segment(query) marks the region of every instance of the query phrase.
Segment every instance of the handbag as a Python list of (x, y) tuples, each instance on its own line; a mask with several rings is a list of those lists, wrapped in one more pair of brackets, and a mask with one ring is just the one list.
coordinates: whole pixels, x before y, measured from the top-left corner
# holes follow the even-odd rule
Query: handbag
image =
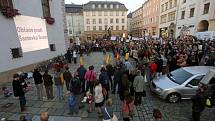
[(206, 107), (211, 108), (212, 106), (210, 98), (207, 98), (206, 101)]
[[(112, 121), (118, 121), (118, 119), (114, 113), (113, 116), (111, 120)], [(111, 118), (111, 117), (108, 112), (105, 106), (105, 111), (109, 118)]]

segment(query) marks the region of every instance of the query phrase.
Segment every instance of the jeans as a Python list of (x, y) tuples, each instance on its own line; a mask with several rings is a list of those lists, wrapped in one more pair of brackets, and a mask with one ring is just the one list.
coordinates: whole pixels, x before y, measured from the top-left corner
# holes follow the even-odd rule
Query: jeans
[(26, 100), (25, 96), (21, 96), (19, 97), (21, 110), (23, 110), (24, 109), (26, 104)]
[(201, 116), (200, 112), (196, 112), (192, 111), (192, 120), (195, 121), (200, 121), (200, 114)]
[(63, 98), (63, 85), (56, 85), (57, 91), (57, 95), (60, 100), (64, 99)]
[(136, 104), (141, 104), (142, 98), (141, 100), (142, 96), (141, 92), (135, 92), (135, 104), (138, 105)]
[(42, 84), (38, 84), (36, 85), (37, 91), (37, 95), (39, 100), (42, 99), (43, 95), (43, 85)]
[(93, 86), (94, 86), (92, 81), (87, 81), (86, 86), (86, 91), (90, 91), (91, 93), (92, 95), (93, 93)]
[(53, 98), (53, 86), (47, 86), (46, 88), (45, 86), (47, 97), (47, 99), (49, 99)]

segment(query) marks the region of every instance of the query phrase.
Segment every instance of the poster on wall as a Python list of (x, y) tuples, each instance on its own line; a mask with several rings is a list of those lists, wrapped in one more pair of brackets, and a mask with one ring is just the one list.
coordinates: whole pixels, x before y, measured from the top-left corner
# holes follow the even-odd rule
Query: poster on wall
[(46, 24), (44, 19), (34, 17), (26, 16), (20, 15), (22, 16), (16, 16), (14, 19), (15, 24), (18, 36), (21, 46), (23, 53), (28, 52), (40, 50), (49, 48), (48, 39), (47, 31), (46, 28)]

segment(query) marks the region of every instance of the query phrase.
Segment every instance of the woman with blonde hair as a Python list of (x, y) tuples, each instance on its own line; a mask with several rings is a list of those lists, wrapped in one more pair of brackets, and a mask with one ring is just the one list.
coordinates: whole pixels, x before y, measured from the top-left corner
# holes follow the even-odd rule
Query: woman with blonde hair
[(102, 107), (103, 119), (103, 121), (113, 121), (111, 120), (113, 117), (113, 109), (112, 105), (113, 105), (112, 99), (109, 98), (106, 103), (106, 105), (103, 109)]

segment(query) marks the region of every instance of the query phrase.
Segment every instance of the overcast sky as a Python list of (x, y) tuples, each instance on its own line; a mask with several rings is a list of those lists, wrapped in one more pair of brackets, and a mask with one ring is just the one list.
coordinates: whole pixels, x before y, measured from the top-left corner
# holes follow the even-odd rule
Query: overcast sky
[[(147, 0), (97, 0), (100, 1), (118, 1), (124, 4), (125, 4), (125, 6), (129, 9), (128, 12), (132, 12), (141, 6), (144, 2), (145, 1)], [(68, 4), (72, 2), (72, 3), (77, 4), (84, 4), (90, 1), (98, 1), (96, 0), (65, 0), (65, 3)]]

